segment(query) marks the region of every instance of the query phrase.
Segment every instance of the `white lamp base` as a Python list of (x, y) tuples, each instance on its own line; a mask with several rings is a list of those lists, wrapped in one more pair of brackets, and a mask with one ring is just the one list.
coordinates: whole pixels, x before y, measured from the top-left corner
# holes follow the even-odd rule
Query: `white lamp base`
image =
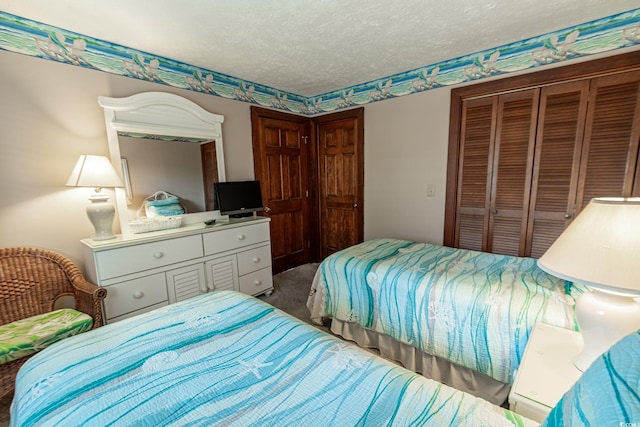
[(640, 305), (630, 296), (618, 295), (594, 290), (580, 296), (576, 302), (576, 316), (584, 344), (583, 350), (574, 361), (574, 365), (583, 373), (591, 364), (596, 359), (622, 338), (631, 333), (640, 329)]
[(97, 193), (90, 197), (91, 204), (87, 206), (86, 210), (89, 218), (95, 229), (95, 235), (92, 239), (98, 241), (112, 239), (116, 237), (112, 230), (112, 226), (115, 213), (114, 205), (108, 202), (109, 197), (105, 194)]

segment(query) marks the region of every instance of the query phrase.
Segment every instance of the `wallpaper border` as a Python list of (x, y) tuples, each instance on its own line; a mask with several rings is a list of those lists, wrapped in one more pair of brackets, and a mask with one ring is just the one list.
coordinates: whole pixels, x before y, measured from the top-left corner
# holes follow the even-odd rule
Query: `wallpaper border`
[(300, 114), (311, 115), (335, 111), (442, 87), (532, 68), (640, 44), (640, 8), (536, 37), (434, 64), (316, 96), (305, 97), (217, 72), (86, 36), (0, 11), (0, 49), (40, 58), (162, 84)]

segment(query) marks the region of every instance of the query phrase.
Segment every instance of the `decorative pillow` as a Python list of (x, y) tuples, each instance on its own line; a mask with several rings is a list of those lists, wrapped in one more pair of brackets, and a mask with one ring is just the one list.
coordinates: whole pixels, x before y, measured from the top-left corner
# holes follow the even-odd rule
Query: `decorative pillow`
[(640, 330), (619, 341), (593, 363), (553, 409), (542, 425), (546, 426), (640, 426)]
[(64, 338), (88, 331), (92, 326), (92, 318), (87, 314), (67, 308), (31, 317), (0, 326), (0, 365), (32, 354)]

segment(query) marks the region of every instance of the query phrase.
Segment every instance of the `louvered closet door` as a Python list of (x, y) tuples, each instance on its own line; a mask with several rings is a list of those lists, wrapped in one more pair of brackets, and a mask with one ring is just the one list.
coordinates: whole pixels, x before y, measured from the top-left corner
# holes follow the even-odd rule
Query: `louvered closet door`
[(491, 196), (488, 246), (485, 250), (489, 252), (511, 255), (524, 255), (526, 230), (531, 182), (536, 125), (536, 117), (538, 112), (539, 88), (499, 96), (495, 147), (494, 152)]
[(489, 200), (492, 164), (489, 159), (493, 157), (493, 142), (495, 138), (495, 127), (498, 97), (489, 97), (481, 99), (465, 100), (462, 104), (462, 123), (459, 159), (455, 235), (455, 247), (481, 251), (486, 245), (488, 222)]
[(544, 87), (541, 92), (534, 161), (534, 166), (525, 255), (539, 258), (562, 232), (574, 216), (580, 158), (589, 88), (588, 80)]
[(584, 208), (593, 197), (631, 196), (638, 160), (638, 146), (640, 135), (640, 70), (621, 74), (593, 79), (591, 85), (581, 164), (578, 192), (578, 210)]

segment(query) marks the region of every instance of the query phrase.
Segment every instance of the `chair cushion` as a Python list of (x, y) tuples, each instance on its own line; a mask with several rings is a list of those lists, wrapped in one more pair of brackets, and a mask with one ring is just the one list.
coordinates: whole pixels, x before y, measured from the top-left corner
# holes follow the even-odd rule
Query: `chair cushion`
[(0, 326), (0, 365), (32, 354), (64, 338), (75, 335), (91, 329), (93, 321), (89, 315), (75, 310), (66, 308), (20, 320)]

